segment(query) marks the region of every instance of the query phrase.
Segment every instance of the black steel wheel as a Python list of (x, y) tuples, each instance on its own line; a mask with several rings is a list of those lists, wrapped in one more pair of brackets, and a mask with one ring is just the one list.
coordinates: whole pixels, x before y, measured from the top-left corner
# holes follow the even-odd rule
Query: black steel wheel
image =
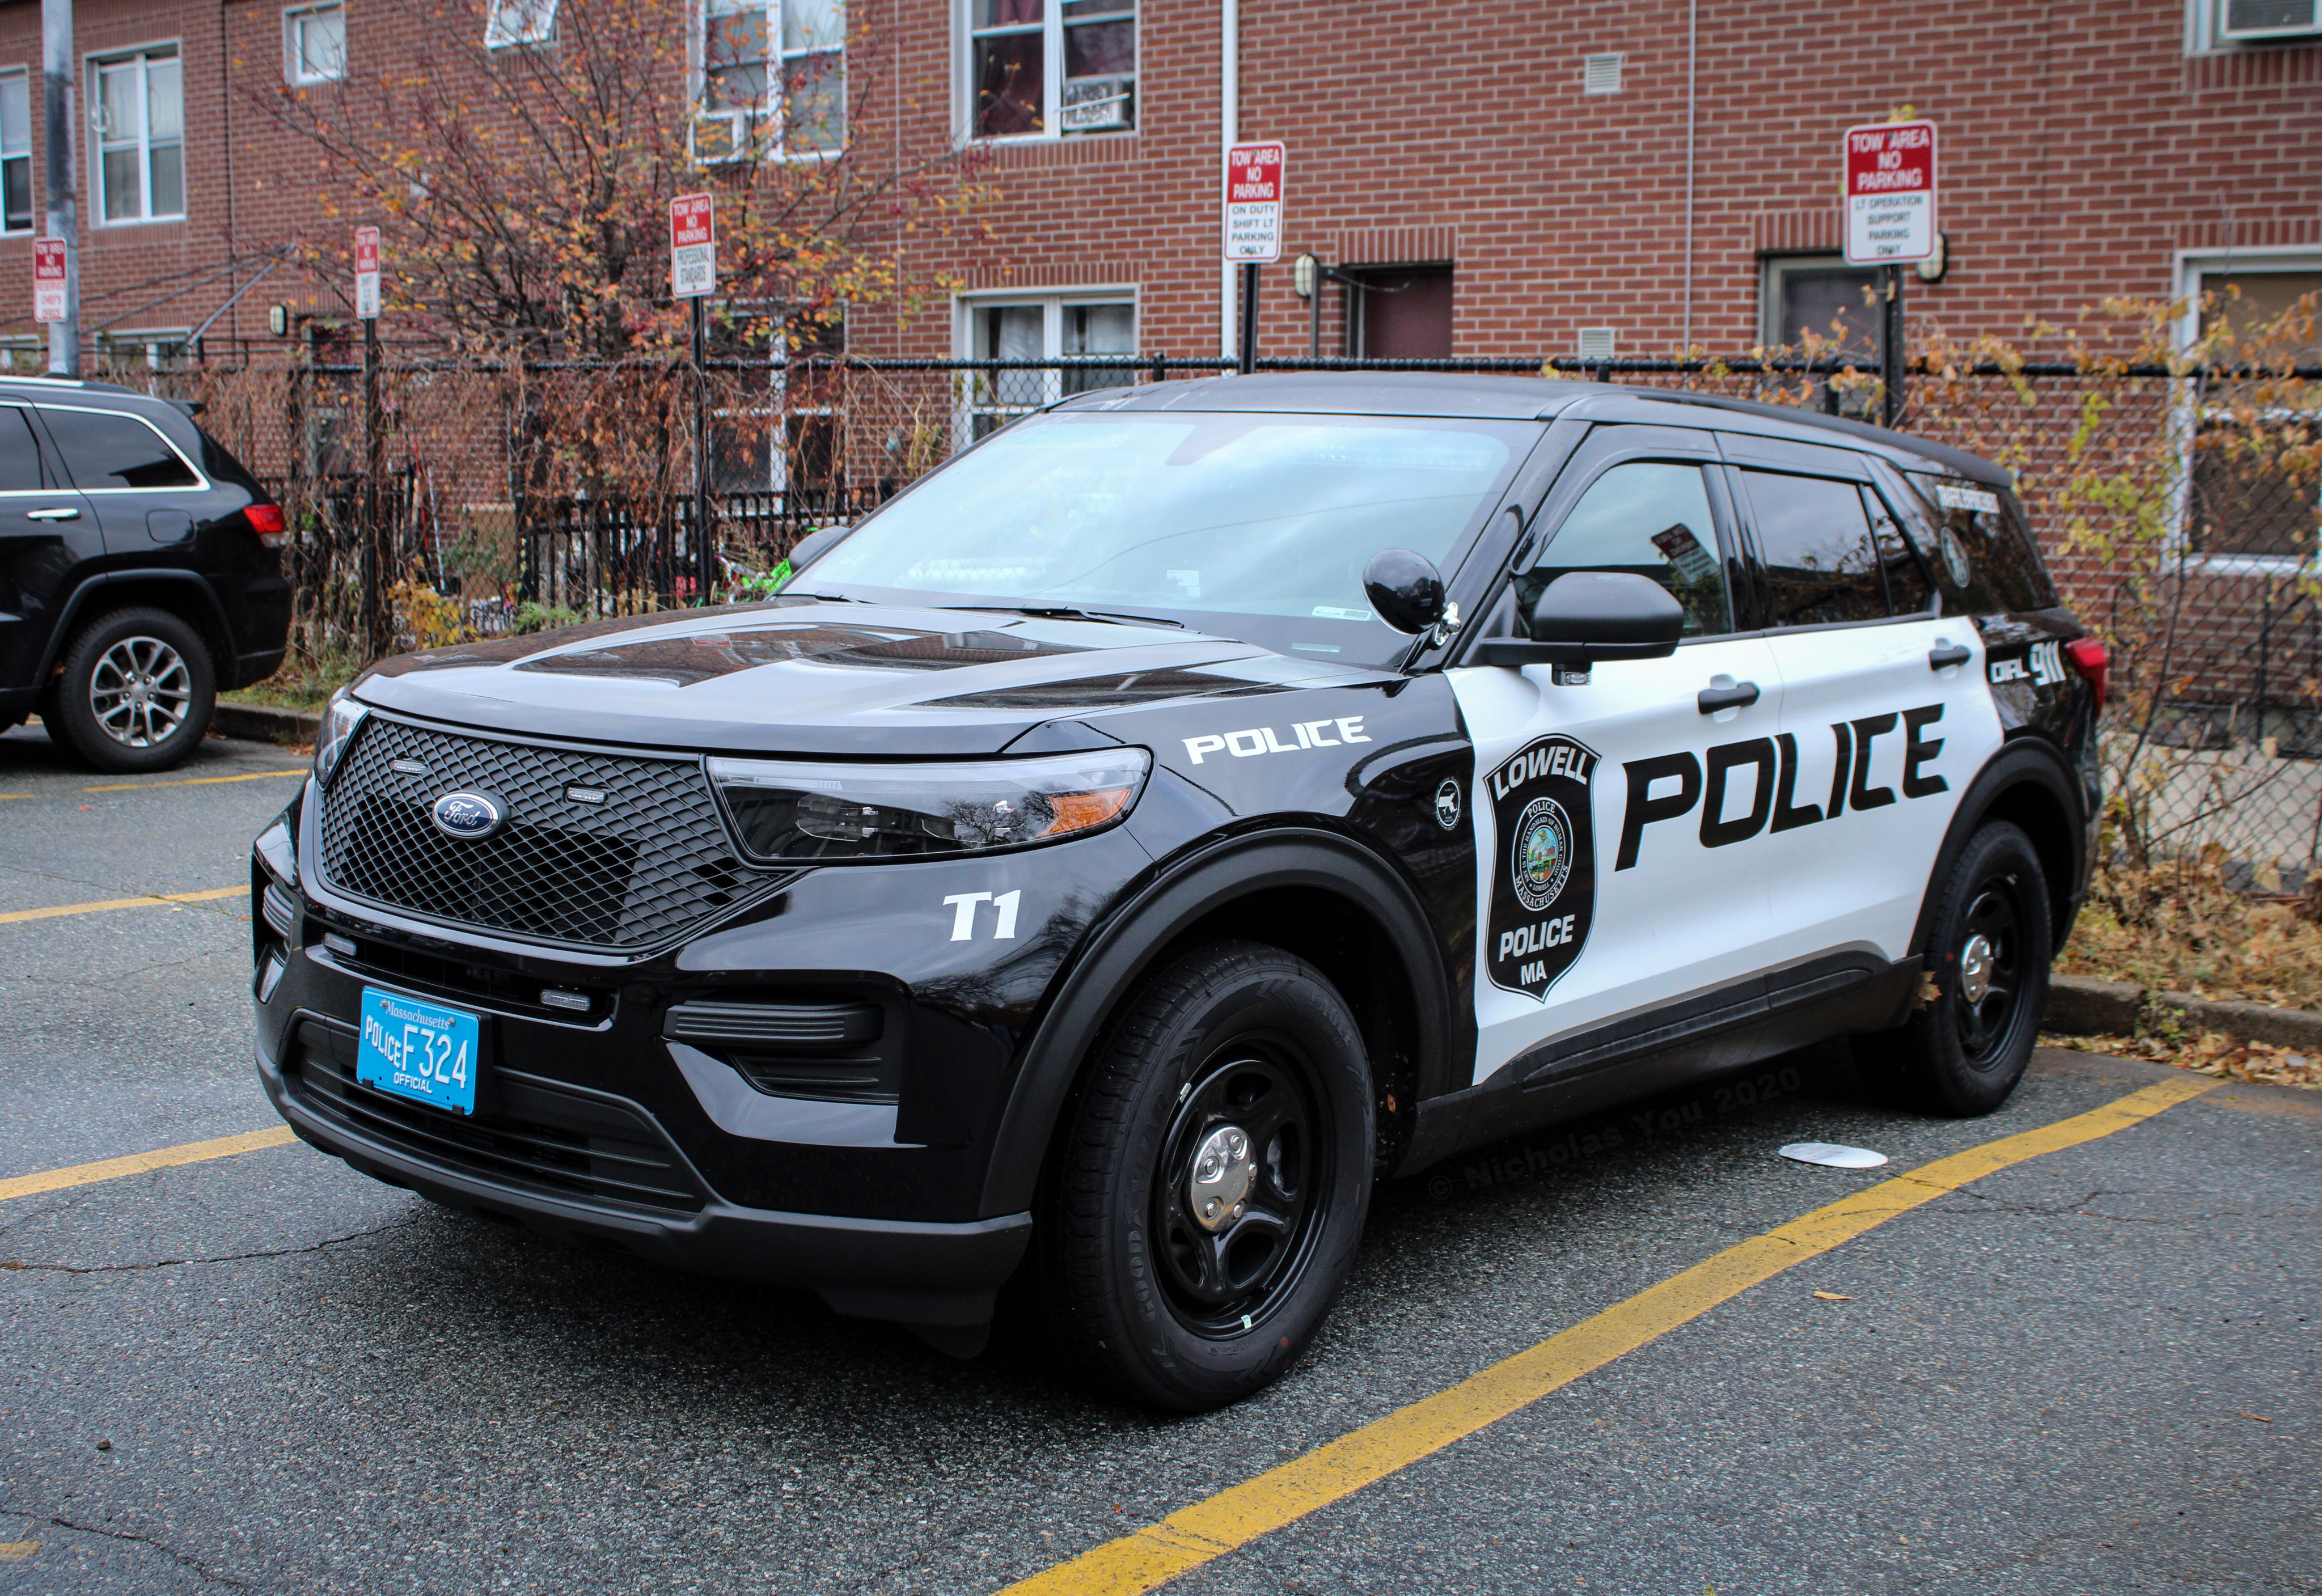
[(1292, 1364), (1316, 1331), (1345, 1276), (1367, 1210), (1371, 1175), (1372, 1090), (1360, 1032), (1341, 997), (1312, 964), (1275, 948), (1234, 942), (1199, 949), (1149, 980), (1128, 1003), (1078, 1089), (1044, 1188), (1037, 1230), (1043, 1293), (1050, 1319), (1083, 1361), (1118, 1391), (1146, 1405), (1181, 1412), (1215, 1408), (1261, 1388)]
[(2037, 853), (2025, 833), (2008, 822), (1991, 822), (1974, 833), (1942, 885), (1925, 958), (1933, 992), (1906, 1025), (1896, 1031), (1854, 1040), (1858, 1070), (1880, 1096), (1922, 1111), (1962, 1117), (1990, 1113), (2009, 1097), (2031, 1058), (2047, 992), (2052, 939), (2050, 895)]

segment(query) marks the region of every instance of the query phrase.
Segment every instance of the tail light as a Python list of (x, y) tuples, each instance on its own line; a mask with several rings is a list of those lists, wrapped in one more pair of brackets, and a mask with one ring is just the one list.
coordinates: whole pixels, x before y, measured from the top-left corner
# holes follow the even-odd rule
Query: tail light
[(2069, 641), (2063, 646), (2063, 653), (2091, 689), (2097, 712), (2102, 712), (2107, 693), (2109, 661), (2107, 648), (2101, 641), (2092, 637), (2082, 637)]
[(287, 541), (286, 523), (283, 510), (279, 505), (261, 503), (248, 506), (243, 514), (263, 545), (270, 549), (279, 549)]

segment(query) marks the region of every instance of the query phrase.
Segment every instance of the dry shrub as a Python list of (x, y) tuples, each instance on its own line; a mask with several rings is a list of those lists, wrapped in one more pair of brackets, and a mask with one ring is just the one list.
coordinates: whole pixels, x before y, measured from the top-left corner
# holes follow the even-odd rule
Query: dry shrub
[(2098, 873), (2090, 898), (2057, 963), (2058, 971), (2132, 983), (2153, 990), (2180, 990), (2208, 998), (2239, 999), (2300, 1008), (2322, 1008), (2322, 927), (2312, 918), (2313, 894), (2298, 900), (2280, 893), (2254, 897), (2231, 889), (2224, 881), (2225, 849), (2212, 843), (2197, 858), (2140, 870), (2116, 863)]

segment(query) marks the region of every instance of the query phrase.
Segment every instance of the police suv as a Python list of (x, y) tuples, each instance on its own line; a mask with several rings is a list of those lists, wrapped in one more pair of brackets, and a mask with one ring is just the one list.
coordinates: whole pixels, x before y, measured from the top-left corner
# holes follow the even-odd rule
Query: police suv
[(444, 1204), (694, 1268), (811, 1288), (839, 1312), (899, 1322), (963, 1355), (982, 1346), (998, 1290), (1021, 1269), (1061, 1339), (1131, 1398), (1172, 1409), (1211, 1408), (1260, 1387), (1299, 1356), (1348, 1272), (1374, 1181), (1545, 1123), (1842, 1035), (1877, 1090), (1936, 1114), (1986, 1113), (2008, 1096), (2033, 1048), (2051, 957), (2086, 889), (2107, 657), (2059, 606), (2004, 470), (1961, 452), (1845, 421), (1743, 402), (1535, 379), (1364, 374), (1168, 382), (1081, 395), (993, 434), (858, 524), (809, 539), (790, 589), (772, 601), (431, 651), (381, 663), (334, 700), (303, 794), (257, 841), (253, 868), (258, 1066), (279, 1112), (315, 1146)]

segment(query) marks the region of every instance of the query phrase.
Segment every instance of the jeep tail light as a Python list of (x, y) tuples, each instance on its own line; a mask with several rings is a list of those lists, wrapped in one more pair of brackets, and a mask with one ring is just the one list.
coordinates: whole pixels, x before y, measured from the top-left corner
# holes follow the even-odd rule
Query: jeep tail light
[(2108, 680), (2108, 653), (2104, 643), (2092, 636), (2070, 640), (2063, 646), (2063, 653), (2092, 689), (2095, 711), (2101, 714), (2107, 698)]
[(270, 549), (279, 549), (287, 541), (286, 520), (281, 506), (274, 504), (251, 504), (244, 512), (246, 518), (263, 545)]

